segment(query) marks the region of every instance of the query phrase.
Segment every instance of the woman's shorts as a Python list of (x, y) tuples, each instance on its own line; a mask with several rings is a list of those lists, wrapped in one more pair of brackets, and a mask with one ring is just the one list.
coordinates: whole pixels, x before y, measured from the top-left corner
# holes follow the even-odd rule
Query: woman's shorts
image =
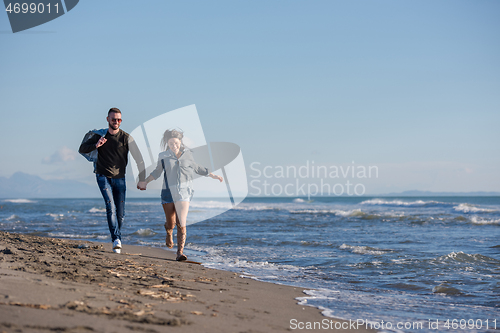
[(162, 188), (161, 197), (161, 203), (163, 204), (172, 203), (180, 201), (185, 201), (189, 202), (191, 201), (194, 194), (194, 190), (192, 188), (188, 187), (189, 188), (174, 189), (173, 193), (170, 189), (171, 188), (163, 189)]
[(162, 189), (161, 194), (161, 202), (162, 204), (173, 203), (174, 201), (170, 190), (168, 188), (166, 189)]

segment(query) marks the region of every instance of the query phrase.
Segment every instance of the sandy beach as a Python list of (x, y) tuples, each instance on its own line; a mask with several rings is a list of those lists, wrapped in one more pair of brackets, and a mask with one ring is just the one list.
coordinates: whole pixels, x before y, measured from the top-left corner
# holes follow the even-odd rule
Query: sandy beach
[(301, 288), (267, 283), (241, 277), (235, 273), (206, 268), (196, 263), (178, 262), (174, 261), (174, 252), (156, 248), (124, 245), (122, 254), (111, 253), (110, 244), (49, 238), (10, 233), (0, 231), (0, 332), (163, 332), (167, 330), (174, 332), (270, 332), (293, 331), (337, 331), (343, 324), (323, 316), (319, 309), (298, 304), (296, 298), (305, 296)]

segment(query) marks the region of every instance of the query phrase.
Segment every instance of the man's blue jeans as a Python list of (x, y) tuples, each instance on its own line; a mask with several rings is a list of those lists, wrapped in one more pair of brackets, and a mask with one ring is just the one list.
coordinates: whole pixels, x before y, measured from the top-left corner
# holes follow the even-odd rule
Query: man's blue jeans
[(124, 219), (125, 211), (125, 199), (126, 185), (125, 178), (121, 178), (117, 179), (109, 178), (99, 174), (96, 174), (97, 182), (105, 202), (109, 230), (111, 234), (112, 242), (119, 238), (121, 241), (121, 227)]

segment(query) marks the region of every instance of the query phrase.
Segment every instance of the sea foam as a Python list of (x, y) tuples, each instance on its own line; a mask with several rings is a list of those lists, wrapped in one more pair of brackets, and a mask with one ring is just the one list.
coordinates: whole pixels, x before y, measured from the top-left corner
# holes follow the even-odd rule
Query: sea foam
[(55, 221), (59, 221), (64, 219), (64, 214), (59, 214), (47, 213), (46, 216), (48, 216), (52, 217)]
[(448, 205), (449, 203), (434, 201), (422, 201), (424, 200), (409, 201), (395, 200), (389, 201), (381, 199), (370, 199), (372, 200), (367, 200), (360, 203), (360, 204), (365, 205), (376, 205), (399, 206), (412, 206), (419, 207), (423, 206), (440, 205)]
[(33, 203), (37, 202), (32, 200), (26, 199), (8, 199), (4, 200), (5, 202), (16, 203)]
[(145, 236), (153, 236), (157, 234), (157, 233), (152, 230), (148, 228), (144, 228), (146, 229), (140, 229), (136, 231), (133, 233), (134, 235)]
[(483, 219), (476, 216), (472, 216), (470, 219), (470, 221), (474, 224), (482, 225), (493, 224), (500, 224), (500, 219)]

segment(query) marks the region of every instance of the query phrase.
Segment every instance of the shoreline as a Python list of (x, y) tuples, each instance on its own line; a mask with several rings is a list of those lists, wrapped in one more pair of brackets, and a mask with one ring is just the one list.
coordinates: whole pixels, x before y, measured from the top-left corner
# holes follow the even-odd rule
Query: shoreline
[[(111, 244), (34, 236), (0, 231), (0, 332), (47, 332), (56, 330), (62, 332), (161, 332), (168, 326), (177, 332), (249, 332), (314, 331), (337, 330), (347, 321), (323, 316), (318, 308), (299, 304), (298, 298), (306, 296), (302, 288), (260, 281), (242, 277), (237, 273), (208, 268), (198, 264), (175, 261), (175, 253), (159, 248), (124, 244), (121, 255), (111, 252)], [(374, 332), (363, 327), (359, 329), (339, 331)]]

